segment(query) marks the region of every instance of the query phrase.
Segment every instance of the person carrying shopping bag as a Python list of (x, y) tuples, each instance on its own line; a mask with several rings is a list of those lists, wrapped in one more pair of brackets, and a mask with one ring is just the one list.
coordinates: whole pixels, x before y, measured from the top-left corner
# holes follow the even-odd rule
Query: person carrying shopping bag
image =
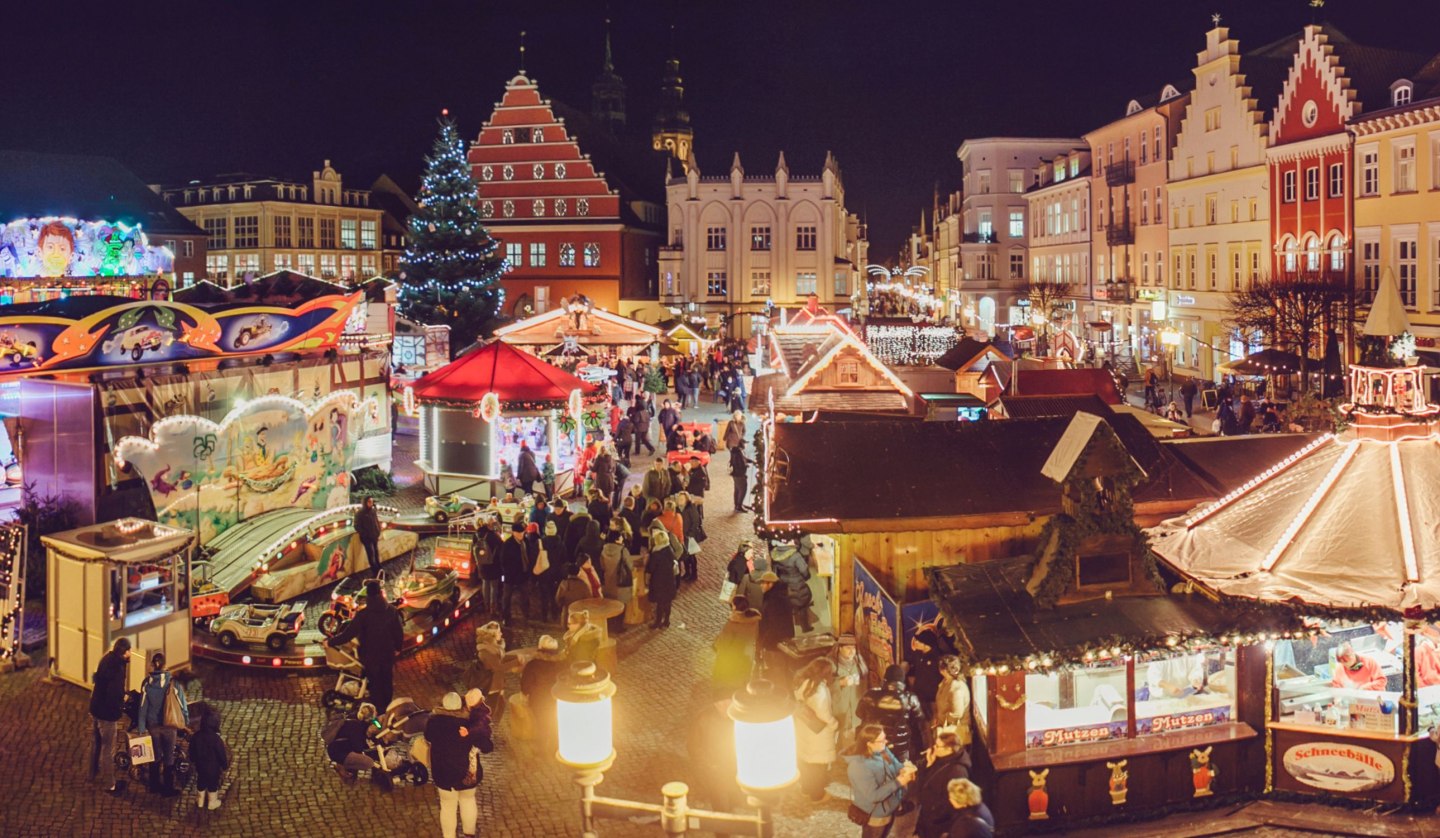
[(175, 747), (178, 730), (189, 726), (189, 714), (184, 692), (175, 684), (173, 676), (165, 670), (165, 654), (156, 651), (150, 658), (150, 670), (142, 683), (138, 725), (138, 733), (151, 733), (155, 749), (155, 761), (150, 764), (148, 785), (151, 792), (170, 797), (179, 796), (174, 769)]

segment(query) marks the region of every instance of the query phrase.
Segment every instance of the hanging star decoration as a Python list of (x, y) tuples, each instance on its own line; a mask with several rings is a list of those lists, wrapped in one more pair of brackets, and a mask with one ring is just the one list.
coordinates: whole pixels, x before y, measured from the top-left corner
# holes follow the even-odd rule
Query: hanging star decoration
[(1214, 13), (1211, 17), (1213, 25), (1219, 27), (1221, 20), (1221, 15), (1218, 13)]

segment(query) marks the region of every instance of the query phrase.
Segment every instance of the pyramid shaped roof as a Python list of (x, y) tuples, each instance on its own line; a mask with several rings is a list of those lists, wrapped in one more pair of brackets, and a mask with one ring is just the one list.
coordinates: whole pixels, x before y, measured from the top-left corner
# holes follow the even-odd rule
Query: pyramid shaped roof
[(413, 385), (414, 397), (420, 402), (478, 403), (488, 393), (495, 393), (501, 402), (535, 402), (552, 401), (563, 405), (573, 390), (589, 393), (593, 387), (577, 377), (534, 356), (498, 340), (493, 340), (435, 371), (424, 376)]
[(1342, 609), (1388, 609), (1397, 616), (1412, 608), (1440, 612), (1440, 497), (1430, 490), (1440, 479), (1440, 446), (1432, 436), (1391, 441), (1359, 435), (1339, 437), (1326, 434), (1220, 500), (1181, 519), (1173, 519), (1149, 531), (1155, 553), (1184, 576), (1223, 596)]

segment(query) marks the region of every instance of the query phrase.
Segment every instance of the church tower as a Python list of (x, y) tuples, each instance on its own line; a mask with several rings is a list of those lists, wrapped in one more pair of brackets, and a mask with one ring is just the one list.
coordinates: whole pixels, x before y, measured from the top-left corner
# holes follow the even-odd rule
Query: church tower
[(592, 96), (591, 115), (597, 124), (603, 125), (613, 134), (618, 135), (622, 133), (626, 126), (625, 87), (622, 79), (614, 71), (613, 65), (609, 19), (606, 19), (604, 61), (601, 74), (592, 85)]
[(683, 101), (683, 82), (680, 74), (679, 59), (673, 57), (673, 30), (672, 26), (672, 57), (667, 59), (661, 90), (661, 104), (654, 121), (652, 134), (653, 148), (658, 151), (667, 151), (675, 159), (685, 162), (690, 159), (693, 142), (693, 130), (690, 124), (690, 118)]

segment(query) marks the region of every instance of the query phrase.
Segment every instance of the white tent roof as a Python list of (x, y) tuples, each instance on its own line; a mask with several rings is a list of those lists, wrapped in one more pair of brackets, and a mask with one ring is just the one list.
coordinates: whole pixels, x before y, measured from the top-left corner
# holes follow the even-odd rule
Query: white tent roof
[(1402, 299), (1392, 271), (1387, 267), (1384, 272), (1379, 288), (1361, 332), (1368, 336), (1383, 336), (1394, 337), (1410, 331), (1410, 326)]
[(1440, 608), (1440, 495), (1431, 488), (1440, 485), (1440, 440), (1434, 437), (1397, 442), (1323, 437), (1233, 494), (1182, 519), (1174, 519), (1148, 531), (1156, 554), (1186, 576), (1223, 595), (1269, 601), (1294, 601), (1334, 607)]

